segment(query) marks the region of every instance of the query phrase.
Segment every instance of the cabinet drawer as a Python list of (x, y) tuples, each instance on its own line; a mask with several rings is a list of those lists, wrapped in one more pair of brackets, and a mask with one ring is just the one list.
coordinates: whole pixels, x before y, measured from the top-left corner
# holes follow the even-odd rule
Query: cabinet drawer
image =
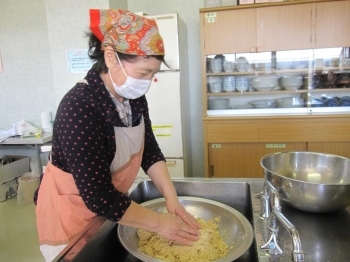
[(211, 123), (206, 125), (207, 142), (245, 142), (259, 142), (259, 123), (241, 123), (237, 122), (235, 123), (217, 123), (219, 124)]
[(312, 142), (308, 143), (308, 151), (314, 152), (318, 152), (322, 153), (331, 154), (337, 155), (345, 157), (350, 158), (350, 142), (345, 141), (347, 142)]
[(313, 140), (313, 122), (305, 120), (306, 121), (283, 122), (284, 121), (276, 122), (261, 122), (260, 127), (260, 142), (277, 142), (281, 141), (290, 142), (305, 142)]
[(307, 143), (288, 143), (280, 142), (277, 147), (273, 147), (274, 143), (232, 143), (212, 144), (208, 144), (209, 159), (208, 174), (209, 177), (222, 178), (232, 177), (241, 178), (263, 177), (263, 170), (260, 164), (261, 157), (271, 153), (283, 151), (306, 151), (307, 147)]
[(325, 120), (327, 121), (319, 121), (314, 123), (314, 141), (349, 141), (350, 139), (350, 122), (348, 121), (341, 121), (337, 122), (333, 121), (329, 121)]

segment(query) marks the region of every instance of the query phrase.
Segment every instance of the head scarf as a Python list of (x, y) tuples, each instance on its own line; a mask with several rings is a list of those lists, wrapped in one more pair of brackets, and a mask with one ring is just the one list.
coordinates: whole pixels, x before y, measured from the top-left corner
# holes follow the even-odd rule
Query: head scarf
[(102, 43), (102, 50), (109, 46), (113, 48), (116, 51), (127, 54), (143, 56), (154, 55), (164, 55), (164, 49), (163, 40), (159, 33), (159, 31), (155, 20), (140, 16), (137, 15), (129, 11), (123, 10), (119, 10), (105, 9), (101, 10), (95, 9), (90, 9), (90, 28), (92, 32)]

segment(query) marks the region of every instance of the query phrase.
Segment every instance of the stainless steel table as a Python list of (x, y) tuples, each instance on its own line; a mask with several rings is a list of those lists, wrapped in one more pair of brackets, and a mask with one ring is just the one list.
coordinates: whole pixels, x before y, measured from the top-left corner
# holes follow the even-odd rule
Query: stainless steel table
[(15, 137), (9, 138), (0, 143), (0, 149), (26, 149), (35, 150), (39, 168), (39, 172), (42, 176), (43, 173), (42, 164), (40, 156), (41, 152), (41, 146), (42, 146), (52, 141), (52, 133), (43, 133), (40, 138), (29, 138)]

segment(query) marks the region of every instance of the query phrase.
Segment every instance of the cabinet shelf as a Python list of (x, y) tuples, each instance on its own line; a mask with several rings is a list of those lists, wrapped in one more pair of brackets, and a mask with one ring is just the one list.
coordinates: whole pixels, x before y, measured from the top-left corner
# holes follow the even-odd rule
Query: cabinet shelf
[[(236, 72), (238, 71), (230, 72), (210, 73), (206, 73), (207, 76), (244, 76), (250, 75), (251, 76), (265, 75), (278, 74), (276, 75), (283, 74), (308, 74), (308, 68), (302, 68), (300, 69), (292, 69), (274, 70), (258, 71)], [(350, 67), (325, 67), (321, 68), (315, 68), (312, 73), (323, 73), (325, 74), (330, 72), (337, 73), (350, 73)]]
[[(307, 68), (304, 68), (300, 69), (294, 69), (272, 70), (260, 71), (254, 70), (256, 71), (239, 72), (233, 71), (235, 72), (230, 72), (210, 73), (205, 74), (208, 76), (245, 76), (249, 75), (252, 76), (265, 75), (278, 74), (276, 75), (287, 73), (303, 74), (307, 74), (308, 73), (308, 69)], [(339, 68), (336, 69), (339, 70)]]
[(297, 94), (306, 93), (309, 91), (307, 90), (304, 89), (300, 90), (295, 90), (291, 91), (287, 90), (278, 90), (265, 92), (257, 91), (238, 92), (228, 92), (212, 93), (208, 92), (207, 95), (210, 96), (221, 97), (221, 96), (225, 97), (230, 96), (253, 95), (264, 95), (283, 94)]
[(350, 95), (350, 88), (329, 88), (327, 89), (312, 89), (308, 91), (311, 93), (326, 93), (333, 92), (331, 93), (344, 92), (349, 92)]

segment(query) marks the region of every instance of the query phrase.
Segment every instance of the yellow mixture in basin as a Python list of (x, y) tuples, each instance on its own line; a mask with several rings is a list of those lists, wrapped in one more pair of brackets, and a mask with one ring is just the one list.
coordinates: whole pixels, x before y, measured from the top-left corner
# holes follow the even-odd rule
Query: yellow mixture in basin
[(137, 232), (139, 239), (139, 250), (150, 256), (164, 261), (177, 262), (208, 262), (223, 258), (228, 254), (228, 247), (219, 233), (217, 222), (220, 218), (216, 218), (212, 220), (206, 221), (200, 218), (196, 218), (201, 227), (200, 232), (200, 239), (191, 246), (178, 245), (157, 235), (156, 233), (149, 232), (144, 230), (138, 229)]

